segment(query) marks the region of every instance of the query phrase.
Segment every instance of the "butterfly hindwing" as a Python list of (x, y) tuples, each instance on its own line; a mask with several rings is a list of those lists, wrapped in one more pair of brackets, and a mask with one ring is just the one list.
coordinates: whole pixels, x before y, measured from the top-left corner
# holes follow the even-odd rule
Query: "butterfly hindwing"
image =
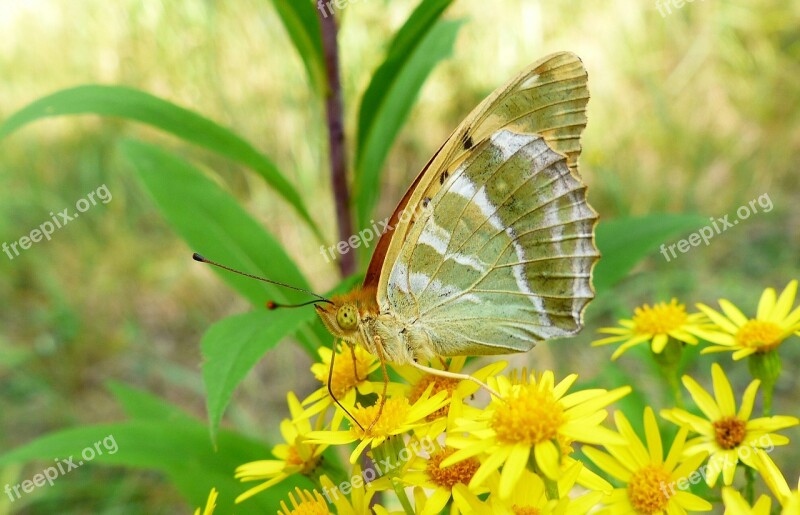
[(565, 157), (553, 151), (541, 136), (520, 134), (504, 129), (477, 144), (469, 156), (450, 176), (434, 198), (429, 201), (408, 235), (388, 280), (388, 308), (403, 319), (412, 320), (430, 334), (435, 352), (441, 355), (474, 355), (527, 351), (536, 341), (572, 334), (578, 329), (583, 308), (593, 296), (590, 279), (591, 269), (599, 254), (593, 244), (593, 231), (596, 215), (586, 202), (585, 187), (569, 170)]

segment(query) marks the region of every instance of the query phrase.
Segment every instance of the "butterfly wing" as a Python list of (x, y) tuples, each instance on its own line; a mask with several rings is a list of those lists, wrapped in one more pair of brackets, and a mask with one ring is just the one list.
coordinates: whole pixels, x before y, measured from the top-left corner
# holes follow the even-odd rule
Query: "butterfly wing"
[(585, 202), (585, 189), (577, 173), (580, 134), (586, 123), (585, 107), (589, 97), (585, 69), (574, 54), (560, 53), (546, 57), (483, 101), (460, 125), (421, 172), (390, 219), (391, 230), (381, 237), (365, 280), (365, 286), (377, 286), (379, 307), (420, 324), (433, 335), (435, 350), (442, 355), (502, 353), (529, 349), (536, 340), (573, 333), (579, 326), (581, 310), (592, 297), (590, 274), (597, 255), (592, 236), (596, 215)]

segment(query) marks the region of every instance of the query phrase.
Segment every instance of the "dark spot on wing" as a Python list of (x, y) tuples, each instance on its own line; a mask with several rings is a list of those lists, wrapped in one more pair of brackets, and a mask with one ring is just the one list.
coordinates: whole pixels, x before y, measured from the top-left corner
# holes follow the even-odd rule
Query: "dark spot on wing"
[(441, 173), (439, 179), (440, 185), (443, 185), (445, 181), (449, 176), (449, 172), (445, 171)]
[(471, 136), (467, 135), (464, 141), (464, 148), (467, 150), (471, 149), (474, 145), (474, 143)]
[(431, 200), (430, 197), (425, 197), (424, 199), (423, 197), (422, 204), (423, 208), (427, 208)]

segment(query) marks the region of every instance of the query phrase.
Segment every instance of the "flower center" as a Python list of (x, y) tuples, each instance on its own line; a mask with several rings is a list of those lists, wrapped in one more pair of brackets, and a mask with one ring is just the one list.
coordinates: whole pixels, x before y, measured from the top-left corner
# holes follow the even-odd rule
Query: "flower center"
[[(433, 386), (430, 395), (433, 396), (442, 391), (446, 391), (448, 395), (448, 399), (452, 397), (453, 392), (455, 391), (460, 381), (456, 379), (435, 376), (430, 374), (426, 374), (414, 385), (409, 396), (410, 403), (415, 403), (421, 396), (429, 385), (433, 382)], [(426, 421), (432, 421), (438, 418), (445, 416), (449, 413), (449, 402), (441, 408), (435, 411), (426, 417)]]
[(688, 316), (685, 309), (685, 305), (679, 304), (675, 298), (668, 304), (664, 302), (656, 304), (652, 307), (646, 304), (635, 309), (633, 320), (634, 324), (634, 331), (639, 334), (666, 334), (680, 327), (687, 322)]
[(517, 386), (516, 390), (498, 406), (493, 415), (491, 424), (500, 442), (505, 444), (522, 443), (532, 445), (556, 438), (558, 434), (558, 430), (565, 420), (561, 404), (556, 401), (551, 391), (540, 391), (536, 389), (536, 385), (523, 384)]
[(516, 504), (512, 506), (512, 510), (515, 515), (540, 515), (540, 511), (539, 508), (528, 506), (520, 506)]
[(330, 513), (324, 498), (316, 491), (312, 493), (306, 490), (302, 492), (299, 488), (295, 488), (296, 498), (293, 493), (289, 493), (289, 498), (292, 506), (291, 509), (287, 506), (285, 502), (281, 501), (281, 510), (279, 510), (278, 515), (327, 515)]
[(636, 472), (631, 478), (628, 484), (627, 491), (630, 502), (634, 509), (643, 514), (650, 514), (662, 511), (667, 507), (669, 500), (666, 490), (670, 477), (661, 465), (648, 465)]
[(445, 447), (433, 454), (428, 461), (426, 468), (427, 473), (433, 482), (439, 486), (451, 490), (455, 485), (460, 483), (466, 485), (468, 484), (480, 466), (480, 462), (474, 458), (470, 458), (447, 467), (439, 468), (440, 463), (455, 452), (455, 449)]
[[(354, 348), (355, 358), (355, 364), (347, 345), (343, 344), (342, 351), (336, 353), (334, 365), (331, 377), (331, 389), (334, 395), (338, 399), (344, 397), (346, 393), (366, 379), (373, 361), (373, 357), (363, 349), (357, 346)], [(328, 383), (329, 372), (330, 368), (328, 365), (321, 364), (314, 372), (315, 377), (324, 384)]]
[(726, 417), (716, 421), (712, 424), (715, 431), (715, 438), (718, 445), (723, 449), (728, 450), (733, 449), (740, 445), (744, 440), (746, 436), (746, 422), (734, 417)]
[(359, 406), (353, 410), (353, 416), (360, 425), (365, 429), (375, 422), (368, 435), (357, 426), (352, 427), (351, 431), (360, 438), (367, 436), (374, 437), (385, 437), (390, 436), (391, 432), (403, 423), (409, 413), (410, 407), (408, 400), (404, 398), (397, 398), (387, 399), (379, 418), (377, 418), (381, 400), (380, 397), (377, 402), (373, 405), (365, 407)]
[(771, 322), (756, 320), (748, 320), (737, 332), (735, 337), (738, 344), (744, 347), (755, 348), (760, 351), (764, 352), (774, 349), (782, 342), (783, 336), (783, 331), (780, 326)]

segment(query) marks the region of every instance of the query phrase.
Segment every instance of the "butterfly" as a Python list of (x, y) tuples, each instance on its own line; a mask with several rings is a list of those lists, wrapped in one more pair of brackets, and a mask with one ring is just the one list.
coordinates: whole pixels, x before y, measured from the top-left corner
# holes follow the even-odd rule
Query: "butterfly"
[(365, 348), (383, 362), (410, 364), (430, 373), (465, 379), (472, 377), (423, 366), (431, 360), (451, 356), (504, 354), (529, 351), (537, 342), (576, 334), (582, 326), (582, 313), (593, 297), (592, 270), (600, 255), (594, 243), (594, 229), (598, 216), (586, 200), (586, 188), (578, 172), (581, 134), (586, 124), (587, 72), (578, 56), (563, 51), (543, 58), (481, 102), (454, 131), (419, 174), (398, 205), (376, 247), (361, 288), (314, 305), (324, 325), (337, 338)]
[[(331, 335), (347, 343), (351, 350), (359, 344), (379, 359), (384, 375), (384, 393), (373, 425), (379, 419), (386, 396), (386, 363), (409, 364), (430, 374), (473, 381), (493, 393), (491, 388), (469, 375), (424, 366), (434, 360), (452, 356), (508, 354), (529, 351), (537, 342), (576, 334), (582, 326), (582, 313), (594, 296), (592, 270), (600, 255), (594, 243), (594, 228), (599, 217), (586, 200), (586, 185), (581, 180), (577, 162), (581, 152), (580, 136), (587, 123), (587, 73), (580, 59), (568, 52), (555, 53), (534, 63), (525, 71), (495, 91), (467, 116), (418, 175), (394, 211), (376, 247), (362, 285), (346, 294), (328, 299), (305, 290), (248, 274), (244, 275), (315, 295), (315, 300), (293, 306), (282, 306), (268, 302), (268, 308), (313, 305)], [(196, 255), (194, 258), (237, 273), (243, 273)], [(345, 412), (333, 394), (329, 381), (327, 390)], [(329, 364), (333, 371), (335, 351)]]

